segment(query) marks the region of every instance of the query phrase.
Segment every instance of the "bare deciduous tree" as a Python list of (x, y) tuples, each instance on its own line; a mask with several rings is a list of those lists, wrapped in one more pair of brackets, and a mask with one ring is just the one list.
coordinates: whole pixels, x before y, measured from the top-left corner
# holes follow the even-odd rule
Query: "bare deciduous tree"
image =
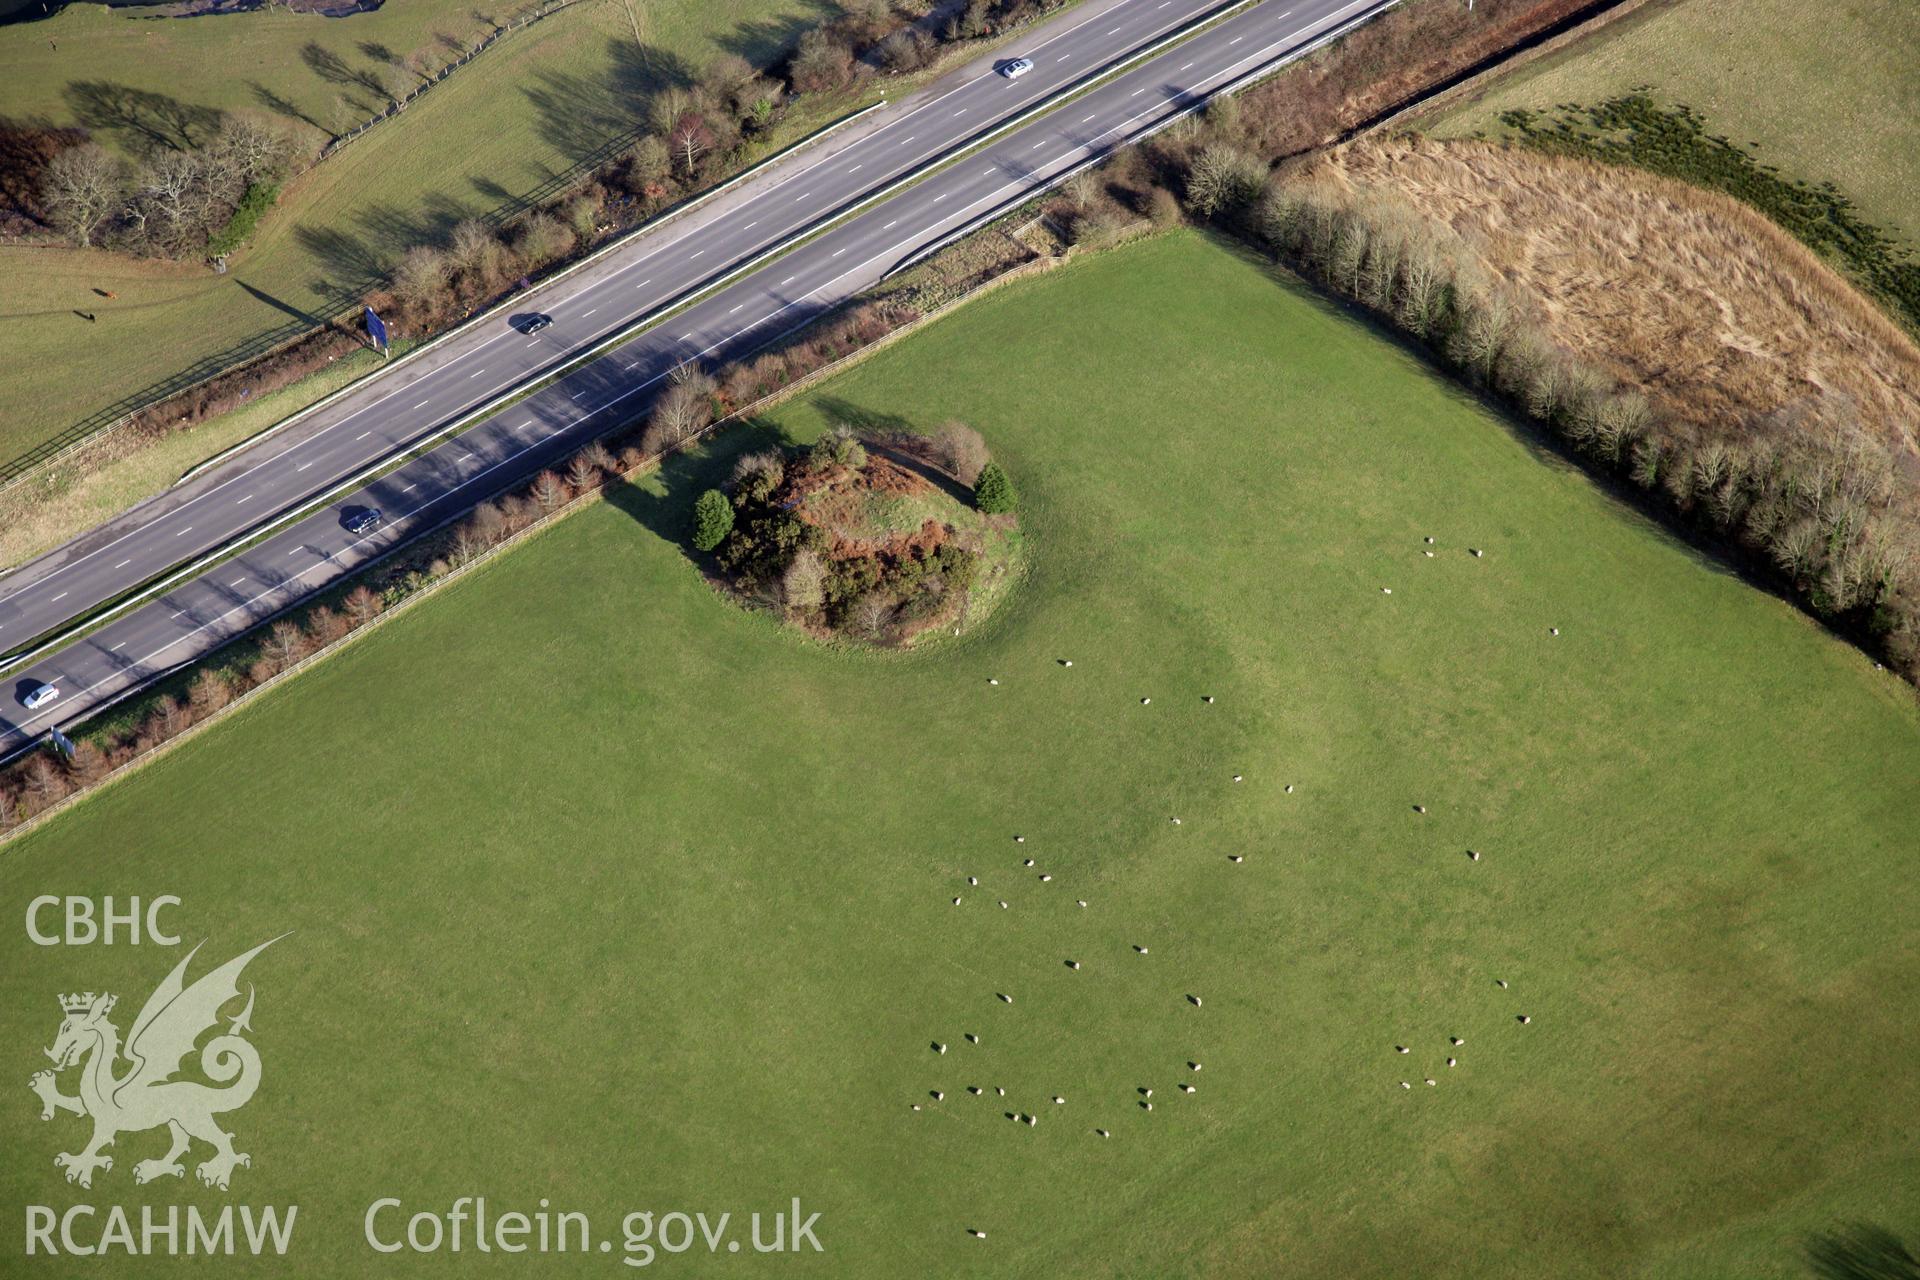
[(377, 617), (384, 607), (381, 597), (362, 584), (349, 593), (344, 602), (345, 614), (354, 627), (363, 627)]
[(566, 483), (552, 470), (543, 470), (535, 479), (531, 491), (533, 499), (543, 512), (551, 512), (566, 503), (570, 496)]
[(125, 166), (98, 144), (86, 143), (60, 152), (46, 166), (42, 184), (42, 197), (54, 222), (80, 246), (91, 244), (94, 235), (124, 200), (127, 183)]

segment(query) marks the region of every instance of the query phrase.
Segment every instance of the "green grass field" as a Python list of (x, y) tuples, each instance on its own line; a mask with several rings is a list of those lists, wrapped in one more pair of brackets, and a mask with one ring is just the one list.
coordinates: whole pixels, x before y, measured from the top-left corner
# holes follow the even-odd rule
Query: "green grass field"
[[(1920, 755), (1912, 693), (1796, 613), (1664, 537), (1378, 336), (1228, 250), (1184, 232), (1111, 252), (985, 298), (694, 458), (541, 536), (0, 855), (8, 916), (35, 893), (181, 895), (177, 924), (215, 962), (290, 929), (250, 970), (265, 1086), (229, 1123), (253, 1158), (230, 1195), (127, 1178), (164, 1140), (129, 1136), (90, 1193), (65, 1185), (50, 1160), (81, 1137), (72, 1116), (43, 1127), (24, 1083), (57, 1029), (60, 991), (120, 991), (122, 1027), (178, 954), (158, 947), (42, 948), (5, 935), (0, 995), (15, 1095), (0, 1112), (7, 1257), (18, 1259), (20, 1204), (299, 1204), (295, 1247), (276, 1275), (618, 1274), (616, 1258), (376, 1255), (361, 1242), (361, 1215), (382, 1195), (443, 1212), (456, 1196), (585, 1210), (611, 1236), (622, 1211), (818, 1209), (823, 1255), (661, 1258), (668, 1272), (851, 1276), (1802, 1277), (1807, 1236), (1849, 1219), (1920, 1229), (1920, 1096), (1913, 782)], [(978, 425), (1021, 489), (1030, 577), (979, 633), (905, 656), (817, 647), (717, 597), (674, 543), (693, 496), (740, 451), (850, 418), (931, 425), (954, 416)], [(186, 1263), (113, 1260), (100, 1273), (175, 1275)], [(9, 1275), (67, 1274), (64, 1260), (14, 1260)]]
[[(373, 130), (294, 183), (227, 277), (199, 265), (154, 262), (53, 248), (11, 250), (0, 279), (0, 341), (8, 352), (9, 411), (0, 417), (0, 458), (12, 457), (124, 396), (297, 318), (333, 314), (334, 289), (356, 286), (411, 244), (521, 197), (638, 122), (638, 111), (663, 74), (696, 71), (723, 50), (769, 59), (817, 12), (808, 0), (667, 1), (642, 6), (652, 62), (636, 66), (626, 10), (612, 0), (590, 0), (515, 33), (415, 103), (403, 116)], [(303, 117), (338, 132), (378, 107), (364, 88), (342, 88), (305, 63), (301, 50), (315, 42), (356, 70), (373, 66), (360, 44), (383, 44), (404, 54), (443, 30), (470, 40), (480, 28), (468, 7), (437, 0), (398, 0), (373, 13), (330, 20), (276, 11), (172, 21), (80, 3), (46, 22), (0, 28), (0, 115), (44, 117), (56, 124), (89, 123), (98, 137), (131, 150), (182, 110), (235, 111), (280, 124), (316, 145), (325, 136)], [(790, 129), (803, 132), (821, 122), (797, 112)], [(341, 97), (365, 101), (366, 112), (333, 106)], [(158, 106), (140, 94), (167, 96), (176, 106)], [(255, 85), (286, 101), (278, 107), (264, 100)], [(75, 309), (98, 313), (95, 325), (73, 316)]]
[(1902, 0), (1858, 0), (1818, 6), (1797, 5), (1788, 0), (1659, 0), (1585, 39), (1493, 80), (1485, 91), (1446, 109), (1424, 127), (1437, 136), (1502, 135), (1499, 114), (1513, 108), (1548, 109), (1562, 103), (1592, 104), (1647, 85), (1664, 103), (1684, 103), (1705, 116), (1709, 130), (1740, 144), (1757, 143), (1756, 160), (1778, 166), (1785, 177), (1836, 183), (1870, 220), (1913, 237), (1920, 234), (1920, 167), (1914, 163), (1920, 152), (1920, 9)]

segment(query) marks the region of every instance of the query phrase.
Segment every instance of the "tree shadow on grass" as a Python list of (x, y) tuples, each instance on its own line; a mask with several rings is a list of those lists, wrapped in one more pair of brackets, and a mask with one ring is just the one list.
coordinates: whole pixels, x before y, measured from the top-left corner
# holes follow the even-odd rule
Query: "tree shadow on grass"
[(766, 18), (743, 21), (731, 32), (715, 37), (715, 44), (724, 51), (742, 57), (757, 66), (769, 65), (794, 47), (806, 31), (841, 15), (842, 8), (831, 0), (807, 0), (805, 11)]
[(615, 37), (608, 40), (606, 70), (584, 75), (547, 68), (534, 74), (533, 82), (520, 90), (539, 115), (539, 136), (558, 152), (575, 163), (597, 152), (615, 139), (631, 140), (649, 129), (654, 99), (664, 90), (689, 88), (695, 81), (695, 69), (678, 55), (658, 47), (637, 45), (632, 39)]
[(1806, 1260), (1811, 1274), (1822, 1280), (1920, 1280), (1920, 1260), (1901, 1238), (1885, 1228), (1866, 1223), (1854, 1223), (1832, 1232), (1814, 1236), (1806, 1243)]
[(119, 134), (131, 150), (146, 153), (162, 150), (189, 150), (211, 140), (225, 118), (219, 109), (187, 103), (173, 97), (107, 81), (73, 81), (66, 86), (63, 93), (76, 120), (89, 129)]
[(747, 453), (787, 447), (792, 443), (778, 426), (758, 418), (723, 428), (698, 449), (671, 454), (654, 470), (633, 481), (623, 481), (608, 488), (605, 500), (672, 546), (704, 573), (712, 571), (712, 558), (695, 551), (690, 544), (692, 506), (699, 493), (725, 485), (736, 461)]
[(323, 81), (344, 88), (359, 88), (371, 94), (377, 99), (386, 97), (386, 88), (380, 71), (370, 68), (355, 67), (337, 54), (316, 42), (309, 41), (301, 50), (302, 61)]

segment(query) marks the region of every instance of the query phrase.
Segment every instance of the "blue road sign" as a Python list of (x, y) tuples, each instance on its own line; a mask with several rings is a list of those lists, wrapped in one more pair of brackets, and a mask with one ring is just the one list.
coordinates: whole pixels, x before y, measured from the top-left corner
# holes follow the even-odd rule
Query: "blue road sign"
[(365, 311), (365, 324), (368, 335), (377, 348), (384, 350), (389, 346), (389, 336), (385, 324), (369, 306)]

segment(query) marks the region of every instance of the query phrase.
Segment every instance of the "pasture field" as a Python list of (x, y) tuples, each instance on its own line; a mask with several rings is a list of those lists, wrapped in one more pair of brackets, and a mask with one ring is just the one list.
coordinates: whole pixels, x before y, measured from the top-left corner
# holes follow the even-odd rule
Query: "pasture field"
[[(1670, 540), (1390, 343), (1230, 249), (1182, 232), (1106, 253), (991, 295), (507, 555), (0, 854), (0, 1013), (14, 1097), (0, 1112), (8, 1274), (64, 1275), (65, 1259), (19, 1259), (21, 1204), (300, 1205), (294, 1243), (276, 1275), (617, 1275), (623, 1211), (770, 1212), (799, 1196), (825, 1252), (656, 1259), (665, 1272), (828, 1276), (1805, 1277), (1808, 1239), (1845, 1221), (1920, 1229), (1919, 883), (1912, 873), (1920, 721), (1910, 691), (1796, 613)], [(979, 427), (1021, 491), (1029, 576), (978, 633), (901, 656), (813, 645), (717, 596), (678, 547), (692, 498), (745, 450), (845, 423), (933, 425), (953, 416)], [(228, 1123), (252, 1158), (228, 1194), (127, 1176), (164, 1138), (128, 1134), (90, 1192), (62, 1183), (51, 1158), (80, 1140), (73, 1116), (43, 1125), (24, 1083), (55, 1036), (61, 991), (118, 991), (121, 1030), (179, 953), (159, 947), (33, 947), (17, 923), (39, 893), (181, 896), (173, 922), (209, 965), (292, 929), (248, 969), (264, 1086)], [(381, 1196), (438, 1212), (467, 1195), (586, 1211), (613, 1257), (374, 1254), (361, 1218)], [(176, 1275), (187, 1262), (95, 1259), (101, 1274)], [(194, 1259), (201, 1276), (259, 1263)]]
[[(340, 290), (360, 287), (409, 245), (515, 201), (640, 122), (653, 91), (727, 51), (769, 60), (818, 13), (808, 0), (670, 0), (642, 5), (647, 55), (637, 59), (626, 12), (615, 0), (588, 0), (514, 33), (415, 103), (294, 182), (225, 277), (200, 264), (149, 261), (57, 248), (10, 248), (0, 275), (0, 340), (8, 352), (9, 410), (0, 417), (0, 457), (12, 457), (122, 397), (294, 320), (331, 316)], [(205, 121), (230, 110), (280, 124), (317, 145), (324, 135), (303, 117), (338, 132), (378, 107), (364, 88), (331, 82), (303, 60), (303, 47), (317, 42), (355, 72), (378, 67), (358, 46), (381, 45), (406, 53), (437, 30), (475, 37), (470, 6), (403, 0), (369, 14), (334, 20), (274, 11), (167, 21), (80, 3), (47, 22), (0, 28), (0, 115), (44, 117), (54, 124), (87, 123), (102, 140), (135, 152), (177, 119)], [(824, 122), (798, 110), (781, 128), (776, 147)], [(72, 313), (78, 309), (99, 315), (91, 325)]]
[(1492, 80), (1484, 90), (1441, 111), (1420, 126), (1439, 137), (1502, 136), (1499, 114), (1514, 108), (1548, 110), (1562, 103), (1592, 104), (1647, 86), (1663, 104), (1686, 104), (1705, 117), (1709, 130), (1742, 145), (1756, 143), (1755, 159), (1778, 167), (1785, 178), (1833, 182), (1869, 220), (1913, 238), (1920, 235), (1920, 165), (1920, 9), (1902, 0), (1856, 0), (1817, 6), (1796, 5), (1789, 0), (1657, 0), (1635, 13), (1605, 26), (1594, 34)]

